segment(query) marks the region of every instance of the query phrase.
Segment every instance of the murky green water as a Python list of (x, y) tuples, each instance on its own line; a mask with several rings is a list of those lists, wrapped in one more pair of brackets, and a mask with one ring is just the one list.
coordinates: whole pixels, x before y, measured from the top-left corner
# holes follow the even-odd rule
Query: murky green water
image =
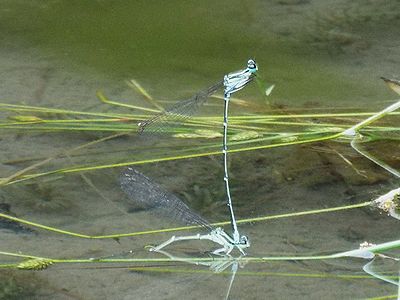
[[(259, 1), (98, 1), (3, 1), (0, 10), (0, 102), (93, 112), (133, 114), (143, 113), (102, 103), (96, 97), (96, 91), (101, 90), (112, 100), (149, 107), (143, 97), (127, 86), (124, 81), (133, 78), (157, 99), (176, 101), (212, 84), (228, 72), (242, 68), (249, 57), (257, 59), (262, 79), (276, 85), (268, 105), (255, 84), (236, 96), (251, 103), (248, 107), (232, 103), (232, 114), (253, 116), (303, 112), (353, 112), (378, 111), (396, 100), (396, 96), (380, 81), (379, 76), (398, 76), (400, 1), (305, 1), (293, 0)], [(230, 155), (233, 202), (239, 219), (348, 205), (371, 200), (399, 186), (396, 178), (355, 152), (346, 141), (334, 141), (241, 152)], [(206, 266), (175, 262), (167, 264), (151, 263), (135, 264), (58, 264), (42, 272), (0, 269), (0, 299), (198, 299), (206, 296), (211, 299), (224, 299), (232, 277), (230, 265), (221, 273), (215, 273)], [(70, 231), (94, 235), (132, 232), (180, 226), (174, 222), (137, 209), (120, 190), (118, 178), (123, 168), (108, 168), (82, 173), (55, 174), (0, 187), (0, 209), (21, 218)], [(371, 277), (363, 270), (366, 260), (351, 258), (330, 260), (250, 263), (238, 268), (230, 293), (230, 299), (353, 299), (389, 296), (397, 297), (398, 288), (395, 284)], [(382, 243), (398, 239), (398, 221), (369, 208), (342, 211), (243, 224), (239, 227), (251, 240), (250, 257), (320, 255), (355, 249), (362, 242)], [(56, 258), (85, 258), (117, 255), (132, 249), (134, 258), (159, 258), (164, 256), (144, 250), (145, 245), (158, 243), (170, 237), (171, 233), (122, 238), (117, 241), (83, 239), (3, 222), (0, 218), (0, 251)], [(221, 159), (218, 154), (194, 158), (144, 164), (137, 168), (178, 196), (210, 221), (228, 220), (224, 198)], [(116, 138), (57, 157), (34, 170), (40, 172), (91, 165), (101, 165), (219, 150), (219, 140), (164, 138), (160, 140), (138, 138), (132, 129), (131, 135)], [(4, 129), (0, 127), (0, 177), (6, 177), (35, 163), (112, 133), (104, 131), (36, 131)], [(383, 140), (367, 145), (368, 150), (395, 168), (399, 166), (397, 131), (390, 131)], [(172, 247), (174, 255), (185, 257), (202, 255), (214, 247), (211, 243), (197, 241)], [(372, 268), (398, 281), (398, 263), (388, 260), (377, 259)], [(302, 125), (291, 127), (270, 124), (271, 132), (303, 132), (309, 128)], [(221, 102), (214, 101), (200, 114), (216, 116), (223, 112)], [(389, 117), (381, 126), (396, 127), (398, 117)], [(3, 123), (18, 112), (0, 112)], [(328, 120), (336, 125), (346, 123), (346, 119), (339, 117)], [(2, 255), (0, 261), (6, 263), (16, 260)], [(310, 127), (323, 121), (309, 118)], [(244, 147), (238, 142), (233, 149)]]

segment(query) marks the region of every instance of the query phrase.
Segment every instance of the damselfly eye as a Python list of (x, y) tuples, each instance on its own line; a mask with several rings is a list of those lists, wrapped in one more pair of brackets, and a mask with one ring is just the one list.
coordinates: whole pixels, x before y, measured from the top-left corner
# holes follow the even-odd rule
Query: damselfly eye
[(249, 60), (248, 61), (248, 68), (252, 70), (256, 70), (258, 69), (255, 61), (251, 59)]
[(247, 236), (241, 236), (240, 239), (240, 244), (245, 245), (249, 245), (249, 241)]

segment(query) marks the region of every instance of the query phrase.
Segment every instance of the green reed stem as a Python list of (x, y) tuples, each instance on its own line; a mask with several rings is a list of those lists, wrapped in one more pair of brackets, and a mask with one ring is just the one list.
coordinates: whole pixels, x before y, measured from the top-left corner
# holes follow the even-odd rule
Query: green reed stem
[[(106, 165), (88, 166), (86, 167), (68, 168), (59, 169), (47, 172), (33, 174), (21, 176), (21, 178), (16, 180), (5, 183), (7, 185), (31, 179), (53, 174), (63, 174), (87, 171), (97, 170), (111, 168), (128, 166), (145, 164), (159, 162), (178, 160), (185, 159), (195, 158), (207, 156), (218, 155), (221, 153), (221, 149), (217, 151), (198, 153), (166, 157), (129, 162), (126, 162)], [(292, 145), (303, 144), (322, 141), (334, 139), (342, 136), (341, 132), (332, 135), (314, 138), (311, 138), (307, 140), (298, 140), (265, 145), (254, 146), (237, 149), (228, 150), (229, 153), (235, 153), (265, 149)]]
[[(221, 257), (214, 257), (178, 258), (180, 259), (172, 258), (125, 258), (127, 259), (119, 258), (100, 258), (78, 259), (59, 259), (35, 256), (9, 252), (0, 251), (0, 255), (16, 257), (27, 259), (32, 261), (33, 264), (36, 260), (38, 264), (45, 263), (46, 267), (52, 264), (59, 263), (80, 263), (78, 264), (87, 263), (148, 263), (179, 262), (198, 263), (205, 262), (210, 262), (214, 263), (231, 261), (231, 258)], [(249, 257), (241, 257), (236, 260), (244, 263), (253, 262), (287, 261), (325, 260), (352, 257), (351, 253), (355, 253), (361, 251), (359, 249), (327, 255), (305, 256), (271, 256)], [(400, 249), (400, 240), (378, 245), (364, 249), (363, 251), (369, 251), (375, 254), (383, 252), (387, 250), (396, 249)], [(23, 269), (19, 263), (16, 267)], [(391, 247), (387, 247), (390, 243)]]
[[(0, 213), (0, 217), (27, 225), (53, 232), (76, 237), (88, 239), (112, 239), (133, 236), (155, 234), (187, 230), (198, 228), (201, 226), (188, 226), (171, 228), (152, 230), (137, 232), (95, 236), (72, 232), (44, 225), (19, 218)], [(276, 219), (318, 214), (358, 208), (365, 207), (371, 205), (373, 201), (370, 201), (362, 203), (344, 206), (329, 208), (312, 210), (300, 212), (282, 214), (276, 215), (242, 219), (237, 221), (238, 224), (242, 224), (272, 220)], [(219, 226), (230, 225), (230, 221), (213, 223), (214, 226)]]

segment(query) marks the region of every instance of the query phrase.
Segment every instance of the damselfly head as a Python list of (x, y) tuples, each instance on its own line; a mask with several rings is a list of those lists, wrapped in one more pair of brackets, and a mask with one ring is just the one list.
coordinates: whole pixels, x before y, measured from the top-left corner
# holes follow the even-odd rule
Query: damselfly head
[(248, 65), (247, 66), (248, 70), (252, 73), (256, 72), (258, 69), (258, 67), (256, 63), (253, 59), (249, 59), (248, 61)]
[(246, 248), (250, 247), (250, 242), (248, 238), (249, 237), (242, 235), (244, 236), (241, 236), (239, 241), (240, 245), (244, 248)]

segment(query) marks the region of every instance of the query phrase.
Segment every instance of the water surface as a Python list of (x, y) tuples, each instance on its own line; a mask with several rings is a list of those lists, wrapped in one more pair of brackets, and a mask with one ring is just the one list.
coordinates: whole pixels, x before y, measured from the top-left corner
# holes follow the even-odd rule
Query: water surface
[[(293, 1), (178, 1), (28, 1), (4, 1), (0, 13), (1, 59), (0, 80), (1, 102), (109, 113), (142, 113), (100, 103), (95, 92), (100, 89), (111, 99), (149, 107), (149, 103), (125, 84), (125, 80), (135, 78), (157, 99), (175, 101), (190, 95), (222, 78), (226, 73), (243, 67), (249, 57), (257, 59), (263, 80), (277, 84), (268, 104), (255, 84), (236, 96), (253, 103), (247, 107), (232, 105), (232, 113), (238, 115), (272, 114), (298, 111), (378, 111), (397, 98), (378, 78), (398, 76), (400, 11), (398, 2), (392, 1)], [(367, 201), (398, 187), (395, 178), (353, 151), (347, 142), (330, 142), (242, 152), (230, 156), (233, 201), (239, 219), (346, 205)], [(210, 299), (224, 299), (231, 278), (230, 267), (217, 275), (206, 267), (180, 263), (166, 265), (145, 264), (142, 269), (129, 269), (132, 265), (79, 265), (61, 264), (40, 272), (0, 271), (0, 299), (76, 299), (199, 299), (206, 292)], [(176, 222), (137, 209), (125, 197), (119, 187), (118, 179), (122, 167), (95, 171), (45, 177), (1, 187), (0, 202), (9, 204), (10, 212), (22, 218), (66, 230), (96, 235), (147, 230), (178, 226)], [(230, 294), (231, 299), (342, 299), (369, 298), (396, 294), (399, 287), (368, 276), (361, 268), (368, 262), (360, 259), (341, 259), (330, 261), (250, 263), (238, 270)], [(398, 239), (397, 221), (368, 208), (240, 225), (240, 229), (251, 238), (250, 256), (296, 255), (301, 256), (331, 253), (353, 249), (366, 240), (379, 243)], [(184, 200), (195, 210), (211, 221), (227, 220), (222, 177), (221, 156), (215, 155), (197, 158), (142, 165), (137, 168)], [(163, 257), (143, 249), (145, 245), (158, 243), (170, 237), (170, 233), (112, 240), (86, 240), (40, 230), (12, 227), (18, 231), (0, 228), (0, 251), (14, 252), (59, 258), (84, 258), (114, 255), (133, 250), (133, 257)], [(217, 140), (187, 140), (168, 138), (146, 141), (137, 138), (132, 123), (132, 134), (104, 142), (42, 165), (40, 171), (83, 165), (118, 163), (175, 154), (180, 151), (197, 152), (200, 146), (219, 145)], [(61, 152), (111, 134), (106, 132), (1, 130), (1, 177), (9, 176), (22, 168)], [(389, 133), (389, 138), (367, 146), (370, 152), (398, 168), (398, 141), (387, 141), (397, 135)], [(214, 247), (210, 243), (192, 242), (170, 248), (176, 256), (200, 256)], [(398, 266), (385, 261), (378, 263), (376, 269), (398, 275)], [(222, 112), (221, 102), (215, 101), (201, 114), (215, 116)], [(271, 131), (287, 130), (300, 131), (305, 127), (289, 128), (271, 125)], [(382, 125), (396, 127), (396, 118), (390, 118)], [(1, 113), (2, 119), (16, 113)]]

